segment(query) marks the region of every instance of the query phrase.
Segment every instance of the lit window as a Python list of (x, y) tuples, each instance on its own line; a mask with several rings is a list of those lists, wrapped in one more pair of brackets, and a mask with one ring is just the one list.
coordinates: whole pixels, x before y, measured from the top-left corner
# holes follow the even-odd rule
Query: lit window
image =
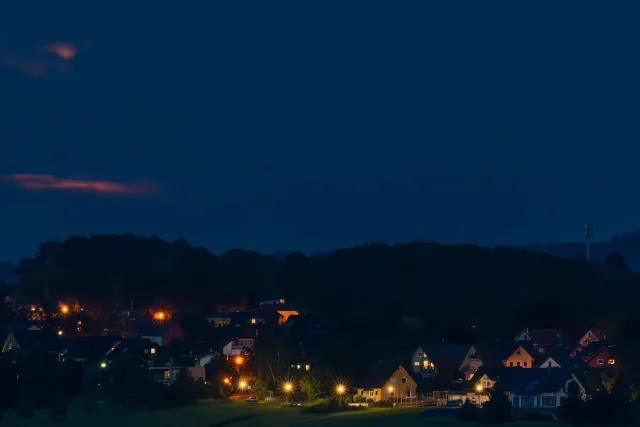
[(420, 365), (419, 361), (415, 361), (414, 364), (414, 366), (419, 366)]
[(156, 353), (156, 349), (155, 348), (151, 348), (150, 351), (151, 354), (155, 354)]
[(164, 378), (165, 380), (169, 380), (171, 376), (171, 374), (170, 370), (165, 370), (164, 373)]
[(306, 371), (310, 371), (310, 365), (306, 364), (308, 365), (305, 365), (305, 369)]
[(254, 318), (251, 319), (251, 324), (256, 324), (256, 319)]
[(423, 360), (423, 366), (426, 370), (429, 366), (429, 362), (425, 360), (424, 362)]
[(302, 367), (299, 365), (297, 365), (297, 369), (300, 369)]
[(609, 359), (608, 362), (609, 365), (613, 365), (615, 364), (615, 360), (613, 359)]

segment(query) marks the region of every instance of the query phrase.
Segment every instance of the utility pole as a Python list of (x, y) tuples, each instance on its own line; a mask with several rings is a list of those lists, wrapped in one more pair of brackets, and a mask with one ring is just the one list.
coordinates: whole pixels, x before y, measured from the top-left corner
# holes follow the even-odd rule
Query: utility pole
[(586, 258), (587, 260), (591, 260), (591, 242), (593, 235), (593, 231), (594, 227), (592, 222), (586, 222), (584, 226), (584, 230), (586, 241)]

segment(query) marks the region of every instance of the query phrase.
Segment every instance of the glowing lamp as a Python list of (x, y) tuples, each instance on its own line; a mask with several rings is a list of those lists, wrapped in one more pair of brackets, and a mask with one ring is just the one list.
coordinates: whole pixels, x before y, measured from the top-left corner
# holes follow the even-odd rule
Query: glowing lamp
[(229, 378), (224, 378), (223, 381), (225, 384), (229, 384), (230, 382)]
[(391, 386), (389, 386), (388, 389), (389, 392), (393, 392), (394, 388)]
[(244, 361), (244, 359), (240, 356), (239, 356), (235, 358), (235, 362), (237, 365), (241, 365)]
[(241, 381), (239, 384), (240, 388), (242, 389), (246, 388), (247, 384), (245, 381)]
[(100, 364), (100, 368), (105, 369), (107, 367), (107, 363), (105, 362), (101, 362)]
[(336, 388), (337, 395), (338, 394), (343, 394), (345, 391), (345, 387), (342, 385), (338, 385)]
[(62, 314), (68, 314), (69, 312), (69, 307), (66, 305), (61, 305), (60, 310)]
[(58, 330), (57, 333), (57, 335), (61, 336), (62, 334), (63, 336), (63, 331), (62, 330)]
[(483, 390), (483, 386), (479, 384), (475, 386), (475, 388), (478, 393), (482, 392)]
[(289, 392), (292, 391), (293, 387), (294, 386), (290, 383), (285, 383), (284, 386), (285, 391)]

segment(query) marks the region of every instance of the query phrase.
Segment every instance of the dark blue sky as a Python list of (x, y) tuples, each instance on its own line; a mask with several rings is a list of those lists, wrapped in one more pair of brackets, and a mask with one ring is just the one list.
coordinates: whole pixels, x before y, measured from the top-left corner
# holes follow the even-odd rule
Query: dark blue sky
[[(640, 5), (637, 1), (424, 2), (326, 1), (199, 2), (198, 7), (175, 3), (127, 2), (127, 6), (89, 2), (13, 2), (0, 13), (0, 190), (0, 259), (33, 253), (41, 240), (76, 234), (133, 232), (171, 238), (182, 237), (216, 251), (239, 247), (269, 251), (281, 249), (322, 250), (369, 241), (428, 239), (445, 242), (522, 243), (539, 240), (579, 240), (584, 219), (596, 222), (596, 238), (605, 239), (613, 232), (639, 229), (640, 203), (636, 196), (640, 105), (639, 25)], [(110, 193), (92, 181), (121, 182), (132, 194)], [(14, 174), (52, 175), (35, 187)], [(63, 43), (74, 43), (73, 59), (64, 59)]]

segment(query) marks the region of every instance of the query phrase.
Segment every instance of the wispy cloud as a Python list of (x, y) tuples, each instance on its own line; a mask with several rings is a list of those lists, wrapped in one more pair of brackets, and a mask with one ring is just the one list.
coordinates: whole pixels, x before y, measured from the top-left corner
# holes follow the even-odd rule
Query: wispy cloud
[(5, 177), (4, 178), (23, 188), (30, 190), (52, 190), (83, 191), (100, 193), (119, 194), (149, 194), (155, 192), (155, 186), (147, 182), (131, 183), (111, 181), (87, 180), (83, 180), (68, 178), (63, 178), (42, 174), (13, 174)]
[(73, 58), (77, 55), (78, 51), (77, 47), (74, 43), (66, 42), (59, 42), (44, 46), (45, 50), (56, 55), (61, 58), (65, 60), (69, 60)]
[(79, 45), (76, 43), (61, 41), (30, 49), (15, 51), (0, 55), (0, 62), (31, 77), (44, 77), (53, 73), (68, 73), (71, 69), (71, 60), (75, 58), (81, 50), (87, 48), (86, 44)]

